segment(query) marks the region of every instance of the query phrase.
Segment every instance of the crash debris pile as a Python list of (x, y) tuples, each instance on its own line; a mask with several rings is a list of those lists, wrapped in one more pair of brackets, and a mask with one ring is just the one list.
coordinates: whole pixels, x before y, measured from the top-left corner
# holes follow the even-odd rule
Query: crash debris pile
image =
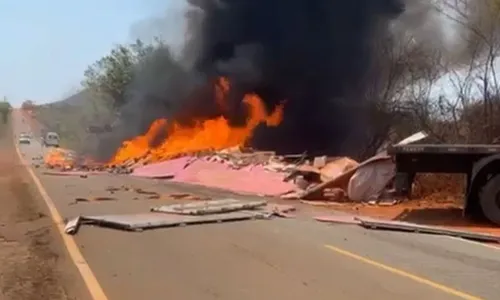
[[(239, 193), (266, 196), (280, 197), (286, 199), (307, 199), (312, 200), (370, 202), (377, 201), (381, 198), (394, 177), (394, 165), (388, 155), (379, 155), (360, 164), (351, 158), (345, 157), (309, 157), (306, 153), (294, 155), (287, 155), (281, 156), (269, 151), (256, 151), (250, 148), (232, 147), (220, 151), (204, 152), (146, 165), (147, 158), (127, 161), (120, 165), (106, 166), (107, 172), (157, 179), (168, 179), (172, 181), (194, 184), (224, 189)], [(85, 168), (85, 164), (80, 164), (80, 168)]]
[(244, 149), (233, 148), (220, 151), (195, 155), (190, 155), (147, 165), (134, 169), (130, 175), (134, 176), (158, 179), (168, 179), (174, 182), (188, 183), (227, 190), (242, 194), (248, 194), (264, 196), (278, 196), (295, 188), (294, 183), (283, 180), (293, 168), (303, 161), (302, 156), (278, 156), (271, 152), (263, 152)]
[(137, 168), (132, 171), (130, 175), (158, 179), (169, 179), (173, 181), (202, 185), (230, 190), (234, 192), (266, 196), (281, 197), (287, 199), (326, 199), (332, 201), (340, 201), (348, 199), (359, 202), (379, 199), (386, 187), (394, 177), (394, 165), (388, 156), (380, 155), (360, 164), (354, 160), (347, 157), (309, 157), (305, 154), (281, 156), (271, 152), (260, 152), (236, 147), (216, 152), (199, 154), (195, 156), (187, 156)]
[[(216, 151), (203, 151), (192, 154), (179, 155), (168, 160), (170, 161), (185, 157), (189, 157), (198, 160), (204, 160), (208, 162), (225, 164), (230, 168), (236, 170), (251, 166), (267, 166), (266, 169), (277, 171), (289, 170), (293, 164), (293, 160), (300, 160), (302, 155), (278, 156), (272, 151), (255, 151), (254, 149), (237, 146)], [(111, 173), (129, 174), (134, 172), (134, 170), (150, 164), (151, 159), (149, 157), (150, 153), (146, 153), (143, 157), (129, 159), (119, 164), (109, 164), (106, 166), (106, 170)], [(287, 164), (292, 160), (292, 165)]]
[[(127, 160), (120, 164), (99, 166), (109, 172), (156, 179), (166, 179), (176, 182), (200, 185), (212, 188), (218, 188), (241, 194), (308, 200), (338, 202), (348, 201), (362, 203), (391, 205), (398, 202), (394, 195), (392, 188), (395, 177), (395, 166), (390, 156), (384, 151), (360, 163), (348, 157), (311, 157), (305, 153), (294, 155), (281, 155), (268, 151), (258, 151), (246, 147), (236, 146), (217, 151), (204, 151), (158, 162), (150, 163), (149, 152), (138, 158)], [(85, 168), (92, 169), (88, 161), (76, 159), (70, 151), (55, 150), (47, 158), (47, 164), (61, 166), (65, 169)], [(420, 132), (398, 143), (410, 143), (426, 137), (425, 133)]]
[(386, 196), (389, 188), (395, 176), (395, 167), (389, 156), (383, 154), (371, 158), (361, 163), (355, 161), (346, 157), (327, 159), (323, 167), (318, 167), (306, 165), (299, 166), (287, 179), (293, 178), (300, 183), (297, 190), (283, 195), (282, 198), (291, 199), (323, 200), (336, 202), (347, 201), (378, 203)]
[(71, 170), (75, 168), (76, 164), (76, 156), (75, 152), (67, 149), (59, 148), (51, 148), (46, 154), (44, 158), (44, 163), (47, 168), (52, 169), (67, 170)]
[[(347, 201), (360, 202), (372, 204), (391, 205), (398, 203), (400, 199), (397, 198), (392, 188), (396, 174), (395, 164), (385, 150), (380, 152), (376, 155), (360, 163), (358, 163), (348, 158), (335, 158), (330, 160), (327, 158), (316, 158), (312, 166), (299, 166), (287, 179), (294, 178), (300, 182), (299, 189), (281, 196), (282, 198), (293, 199), (327, 200), (334, 201)], [(399, 145), (409, 144), (426, 138), (427, 134), (423, 132), (418, 132), (397, 143)]]
[(75, 151), (67, 149), (61, 148), (50, 148), (43, 157), (33, 157), (33, 162), (43, 160), (43, 165), (48, 169), (52, 170), (52, 175), (60, 174), (61, 175), (65, 174), (69, 174), (69, 171), (75, 172), (82, 171), (104, 171), (105, 169), (104, 165), (96, 162), (90, 158), (84, 156), (78, 155)]

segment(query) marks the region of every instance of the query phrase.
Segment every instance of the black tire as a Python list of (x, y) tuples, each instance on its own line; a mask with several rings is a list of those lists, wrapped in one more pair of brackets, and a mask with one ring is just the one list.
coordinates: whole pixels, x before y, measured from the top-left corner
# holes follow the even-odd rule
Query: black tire
[(490, 221), (500, 226), (500, 174), (496, 174), (487, 181), (484, 186), (479, 196), (480, 206), (486, 218)]

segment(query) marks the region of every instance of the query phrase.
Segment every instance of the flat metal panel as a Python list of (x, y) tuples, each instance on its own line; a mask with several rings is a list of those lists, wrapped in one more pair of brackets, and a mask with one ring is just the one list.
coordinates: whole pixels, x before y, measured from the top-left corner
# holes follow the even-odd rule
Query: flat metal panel
[(403, 231), (432, 234), (454, 236), (473, 240), (495, 242), (500, 242), (500, 236), (497, 236), (489, 234), (478, 233), (469, 231), (449, 229), (444, 227), (423, 225), (400, 221), (383, 220), (366, 217), (355, 217), (360, 221), (360, 225), (367, 228), (376, 229), (398, 230)]
[(335, 224), (340, 224), (359, 225), (361, 222), (355, 216), (349, 215), (325, 215), (327, 216), (322, 216), (314, 217), (314, 219), (320, 222), (330, 223)]
[(156, 213), (127, 214), (117, 215), (87, 216), (83, 216), (70, 220), (67, 224), (65, 229), (67, 234), (75, 234), (80, 225), (95, 225), (133, 231), (138, 231), (148, 229), (196, 224), (224, 222), (229, 221), (236, 221), (254, 219), (266, 219), (271, 216), (267, 213), (255, 211), (240, 211), (221, 214), (215, 214), (199, 216), (194, 216), (174, 214)]
[(182, 204), (165, 205), (151, 208), (151, 211), (158, 212), (175, 214), (192, 215), (203, 215), (221, 213), (226, 213), (236, 211), (255, 209), (256, 208), (265, 206), (268, 203), (265, 201), (241, 201), (233, 199), (223, 199), (221, 200), (217, 200), (205, 201)]

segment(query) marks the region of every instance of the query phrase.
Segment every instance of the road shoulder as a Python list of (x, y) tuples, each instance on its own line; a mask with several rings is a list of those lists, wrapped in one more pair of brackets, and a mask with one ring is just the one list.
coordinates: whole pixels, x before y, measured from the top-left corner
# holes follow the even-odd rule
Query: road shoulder
[(44, 204), (25, 167), (20, 161), (15, 149), (10, 124), (0, 127), (0, 259), (2, 263), (0, 267), (0, 299), (90, 299), (79, 275), (62, 245), (60, 236), (57, 235), (55, 227)]

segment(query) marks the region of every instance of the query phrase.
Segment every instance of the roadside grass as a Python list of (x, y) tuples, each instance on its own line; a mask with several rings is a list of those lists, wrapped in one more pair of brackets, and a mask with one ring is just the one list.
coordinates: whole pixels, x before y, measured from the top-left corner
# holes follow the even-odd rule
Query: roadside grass
[(2, 138), (10, 127), (9, 121), (10, 123), (10, 117), (7, 121), (7, 123), (0, 122), (0, 138)]

